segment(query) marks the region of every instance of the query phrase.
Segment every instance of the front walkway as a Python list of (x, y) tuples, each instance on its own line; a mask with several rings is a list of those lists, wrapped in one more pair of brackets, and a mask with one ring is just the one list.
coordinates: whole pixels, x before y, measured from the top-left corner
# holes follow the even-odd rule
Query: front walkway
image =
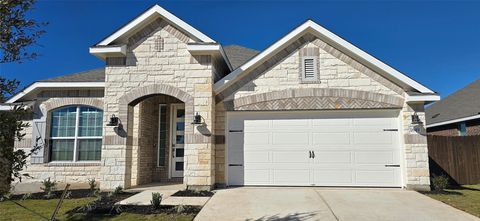
[(120, 205), (151, 205), (152, 193), (158, 193), (162, 194), (162, 200), (161, 205), (180, 205), (203, 206), (211, 197), (176, 197), (171, 195), (179, 191), (184, 189), (184, 184), (150, 184), (131, 188), (125, 191), (134, 192), (140, 192), (117, 203)]
[(266, 221), (275, 220), (293, 220), (297, 221), (310, 220), (341, 221), (373, 221), (377, 220), (402, 221), (406, 220), (413, 221), (445, 221), (460, 220), (464, 221), (475, 220), (479, 221), (480, 219), (416, 192), (397, 189), (357, 189), (327, 188), (263, 188), (244, 187), (219, 190), (205, 206), (197, 216), (194, 221), (216, 220), (220, 221), (227, 220), (233, 221), (238, 220)]

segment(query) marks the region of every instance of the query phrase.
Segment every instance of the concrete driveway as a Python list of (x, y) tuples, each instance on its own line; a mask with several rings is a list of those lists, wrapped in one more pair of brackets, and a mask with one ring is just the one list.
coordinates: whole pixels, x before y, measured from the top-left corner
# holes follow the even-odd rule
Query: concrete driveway
[(417, 221), (447, 221), (460, 220), (464, 221), (475, 220), (479, 221), (480, 219), (416, 192), (397, 189), (343, 189), (337, 188), (333, 189), (327, 188), (263, 188), (243, 187), (220, 190), (215, 194), (196, 217), (194, 221), (217, 220), (222, 221), (227, 220), (231, 221), (240, 220), (262, 221), (285, 220), (301, 221), (306, 220), (345, 221), (372, 221), (376, 220), (387, 221)]

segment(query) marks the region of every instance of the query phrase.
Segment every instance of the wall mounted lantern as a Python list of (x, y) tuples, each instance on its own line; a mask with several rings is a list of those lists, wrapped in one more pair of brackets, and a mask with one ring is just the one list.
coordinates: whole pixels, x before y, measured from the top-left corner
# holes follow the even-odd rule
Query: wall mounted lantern
[(119, 118), (117, 117), (113, 114), (112, 115), (110, 118), (110, 119), (109, 123), (105, 126), (118, 126), (119, 122)]
[(194, 116), (194, 118), (192, 124), (195, 125), (203, 124), (201, 115), (198, 114), (198, 111)]
[(417, 113), (415, 112), (411, 117), (412, 124), (417, 125), (423, 124), (423, 123)]

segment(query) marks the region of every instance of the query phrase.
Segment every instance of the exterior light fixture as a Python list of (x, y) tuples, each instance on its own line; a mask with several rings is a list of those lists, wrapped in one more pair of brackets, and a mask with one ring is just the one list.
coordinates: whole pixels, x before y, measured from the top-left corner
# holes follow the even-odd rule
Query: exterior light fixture
[(198, 114), (198, 111), (194, 116), (194, 118), (192, 124), (195, 125), (204, 124), (202, 123), (202, 119), (201, 115)]
[(417, 113), (415, 112), (411, 117), (412, 124), (417, 125), (423, 124), (423, 123)]
[(110, 119), (109, 123), (105, 126), (118, 126), (119, 122), (119, 118), (117, 117), (113, 114), (112, 115), (110, 118)]

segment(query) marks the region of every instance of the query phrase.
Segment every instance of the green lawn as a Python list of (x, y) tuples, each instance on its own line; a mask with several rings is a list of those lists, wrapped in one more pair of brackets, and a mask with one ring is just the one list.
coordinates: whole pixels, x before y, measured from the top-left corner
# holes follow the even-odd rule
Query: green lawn
[[(63, 203), (61, 208), (57, 216), (58, 220), (90, 220), (94, 221), (99, 220), (112, 220), (116, 221), (121, 220), (167, 220), (190, 221), (195, 217), (192, 215), (178, 215), (174, 214), (170, 215), (165, 214), (143, 215), (139, 214), (125, 213), (115, 216), (101, 215), (93, 217), (78, 213), (71, 216), (67, 216), (66, 212), (76, 207), (83, 205), (95, 199), (96, 198), (82, 198), (78, 199), (66, 199)], [(31, 212), (17, 205), (10, 201), (3, 202), (0, 202), (0, 220), (28, 221), (45, 220)], [(45, 217), (51, 218), (50, 217), (59, 199), (55, 199), (51, 200), (19, 200), (15, 201), (27, 208)]]
[(480, 217), (480, 184), (478, 185), (465, 185), (459, 188), (455, 189), (447, 189), (445, 193), (432, 193), (434, 192), (423, 193), (426, 195), (437, 200), (441, 201), (454, 207), (469, 213), (475, 216)]

